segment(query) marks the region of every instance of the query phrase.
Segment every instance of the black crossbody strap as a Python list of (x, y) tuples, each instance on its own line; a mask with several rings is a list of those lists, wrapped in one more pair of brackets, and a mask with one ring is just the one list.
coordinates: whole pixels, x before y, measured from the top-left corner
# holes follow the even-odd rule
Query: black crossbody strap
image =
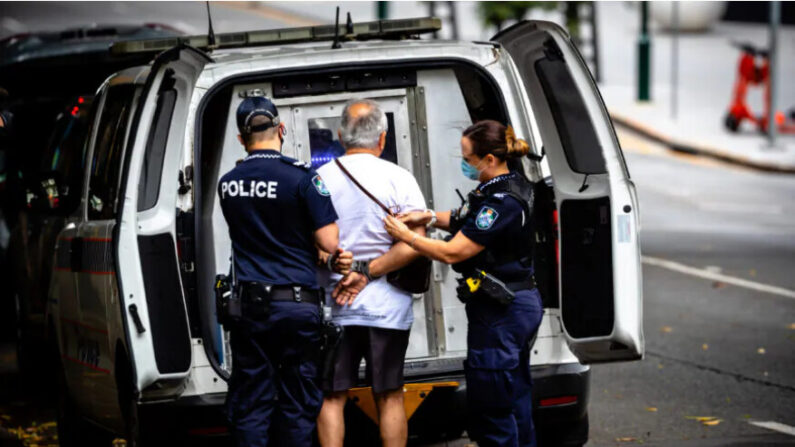
[(366, 195), (374, 202), (386, 213), (391, 216), (394, 216), (394, 213), (380, 201), (371, 193), (358, 182), (352, 175), (342, 164), (338, 159), (334, 159), (335, 163), (348, 178)]

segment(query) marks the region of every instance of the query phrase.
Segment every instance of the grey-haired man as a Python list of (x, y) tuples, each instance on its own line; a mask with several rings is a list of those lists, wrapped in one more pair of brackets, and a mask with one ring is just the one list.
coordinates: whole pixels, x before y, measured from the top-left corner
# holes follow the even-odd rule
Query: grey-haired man
[[(342, 280), (337, 274), (331, 281), (340, 281), (334, 291), (333, 319), (346, 328), (335, 362), (331, 388), (327, 392), (318, 422), (318, 432), (322, 447), (342, 447), (345, 433), (343, 411), (347, 398), (347, 390), (357, 385), (360, 360), (365, 357), (368, 382), (372, 385), (379, 414), (379, 428), (384, 447), (404, 446), (407, 439), (407, 424), (403, 404), (403, 368), (413, 316), (411, 294), (397, 288), (386, 281), (385, 274), (403, 267), (419, 255), (404, 242), (395, 243), (383, 227), (384, 211), (361, 191), (336, 163), (328, 163), (317, 170), (329, 189), (334, 207), (339, 215), (340, 245), (354, 254), (354, 272)], [(357, 100), (347, 104), (343, 111), (339, 137), (347, 153), (337, 160), (367, 190), (393, 212), (407, 212), (425, 209), (425, 202), (418, 184), (411, 173), (395, 164), (380, 158), (386, 142), (387, 117), (375, 101)]]

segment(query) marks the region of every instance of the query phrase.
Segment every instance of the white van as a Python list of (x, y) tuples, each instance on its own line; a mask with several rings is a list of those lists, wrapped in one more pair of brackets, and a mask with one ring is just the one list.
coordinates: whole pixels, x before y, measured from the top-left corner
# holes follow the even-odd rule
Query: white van
[[(234, 111), (244, 96), (264, 94), (274, 100), (287, 127), (284, 154), (319, 166), (341, 153), (335, 136), (343, 104), (351, 98), (376, 99), (388, 115), (389, 129), (384, 157), (414, 173), (430, 207), (445, 210), (460, 205), (460, 197), (477, 185), (460, 174), (460, 132), (475, 121), (488, 118), (512, 124), (518, 136), (530, 142), (533, 154), (517, 166), (536, 186), (536, 275), (546, 311), (532, 350), (534, 412), (541, 441), (554, 445), (581, 445), (587, 441), (588, 363), (639, 360), (643, 354), (641, 269), (638, 236), (638, 201), (609, 117), (585, 63), (563, 29), (549, 22), (525, 21), (502, 32), (488, 42), (460, 42), (411, 39), (418, 34), (440, 28), (438, 18), (357, 23), (352, 28), (325, 26), (218, 35), (210, 52), (207, 36), (120, 43), (112, 51), (157, 53), (152, 64), (113, 74), (99, 89), (86, 153), (84, 197), (58, 237), (47, 316), (59, 363), (61, 444), (70, 446), (86, 435), (85, 420), (132, 439), (142, 439), (154, 427), (141, 416), (149, 410), (215, 408), (224, 401), (228, 374), (235, 357), (215, 316), (213, 278), (228, 271), (230, 242), (216, 193), (217, 179), (245, 155), (236, 138)], [(431, 290), (415, 297), (413, 324), (405, 369), (408, 390), (417, 390), (418, 407), (410, 420), (411, 434), (459, 435), (464, 428), (463, 371), (467, 323), (463, 306), (455, 295), (455, 275), (448, 266), (434, 262)], [(186, 427), (195, 434), (215, 432), (206, 426)], [(353, 404), (350, 417), (362, 417)]]

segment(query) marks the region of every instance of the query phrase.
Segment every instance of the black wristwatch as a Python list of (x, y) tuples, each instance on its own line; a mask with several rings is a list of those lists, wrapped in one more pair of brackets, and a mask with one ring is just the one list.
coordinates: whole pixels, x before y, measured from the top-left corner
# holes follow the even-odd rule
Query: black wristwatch
[(354, 260), (351, 267), (351, 271), (359, 273), (363, 275), (367, 278), (369, 282), (371, 282), (376, 279), (380, 278), (380, 276), (376, 277), (372, 276), (369, 269), (369, 264), (372, 260)]

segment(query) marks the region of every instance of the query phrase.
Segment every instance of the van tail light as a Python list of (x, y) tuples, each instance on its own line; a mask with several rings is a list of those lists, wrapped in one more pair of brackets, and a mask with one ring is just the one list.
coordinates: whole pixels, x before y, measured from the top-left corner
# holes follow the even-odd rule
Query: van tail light
[(562, 405), (572, 404), (577, 403), (578, 399), (577, 396), (563, 396), (551, 398), (541, 399), (539, 405), (541, 407), (548, 407)]

